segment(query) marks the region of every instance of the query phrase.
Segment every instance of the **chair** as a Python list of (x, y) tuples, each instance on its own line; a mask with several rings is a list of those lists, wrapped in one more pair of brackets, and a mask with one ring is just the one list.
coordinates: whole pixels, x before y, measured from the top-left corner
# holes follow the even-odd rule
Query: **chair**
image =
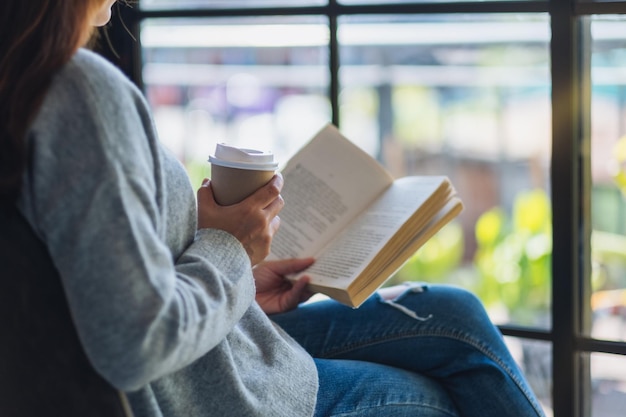
[(3, 334), (0, 340), (0, 417), (35, 417), (44, 416), (83, 417), (130, 417), (131, 413), (124, 394), (114, 388), (96, 373), (85, 355), (72, 322), (60, 278), (45, 247), (19, 212), (12, 207), (0, 207), (0, 328)]

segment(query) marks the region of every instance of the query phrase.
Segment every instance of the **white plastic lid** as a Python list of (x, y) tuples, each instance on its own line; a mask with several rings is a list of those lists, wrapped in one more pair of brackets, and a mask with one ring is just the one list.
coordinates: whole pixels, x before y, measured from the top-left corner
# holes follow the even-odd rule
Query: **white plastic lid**
[(277, 169), (278, 163), (274, 161), (274, 157), (272, 153), (252, 149), (238, 148), (222, 143), (216, 146), (215, 155), (209, 156), (209, 162), (216, 165), (233, 168), (252, 170), (259, 170), (268, 171)]

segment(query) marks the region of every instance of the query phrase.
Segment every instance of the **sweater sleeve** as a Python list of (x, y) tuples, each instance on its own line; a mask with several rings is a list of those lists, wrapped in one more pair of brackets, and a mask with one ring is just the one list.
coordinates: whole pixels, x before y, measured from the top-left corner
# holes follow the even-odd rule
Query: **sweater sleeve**
[[(22, 199), (22, 209), (47, 245), (63, 281), (71, 311), (82, 343), (95, 368), (113, 385), (124, 390), (135, 390), (192, 362), (223, 341), (254, 300), (254, 284), (248, 257), (234, 236), (218, 230), (195, 230), (193, 190), (176, 190), (164, 168), (166, 163), (157, 143), (147, 107), (141, 96), (118, 71), (94, 55), (83, 51), (57, 76), (30, 133), (29, 169)], [(169, 236), (184, 242), (180, 253), (172, 252)]]

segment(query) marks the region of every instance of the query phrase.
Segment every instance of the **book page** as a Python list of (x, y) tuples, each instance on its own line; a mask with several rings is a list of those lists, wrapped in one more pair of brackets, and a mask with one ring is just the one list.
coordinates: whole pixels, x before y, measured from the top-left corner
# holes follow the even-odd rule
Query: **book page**
[[(415, 212), (418, 218), (423, 216), (421, 223), (427, 223), (426, 214), (433, 215), (434, 204), (443, 206), (448, 197), (448, 183), (446, 177), (406, 177), (398, 180), (391, 186), (363, 213), (348, 226), (345, 231), (330, 243), (312, 266), (304, 272), (311, 277), (311, 283), (330, 287), (347, 288), (351, 282), (408, 220)], [(442, 198), (434, 203), (430, 199), (435, 195)], [(415, 230), (407, 235), (419, 232)]]
[[(429, 217), (430, 220), (421, 228), (419, 233), (410, 235), (410, 240), (401, 240), (393, 250), (394, 256), (390, 257), (382, 262), (377, 264), (375, 268), (367, 271), (373, 275), (378, 275), (389, 276), (396, 271), (424, 244), (438, 231), (452, 220), (462, 211), (463, 207), (462, 201), (452, 193), (449, 199), (442, 209), (434, 205), (432, 208), (435, 214)], [(359, 286), (353, 286), (353, 288), (359, 290), (368, 286), (369, 282), (364, 282)]]
[(281, 194), (286, 204), (280, 213), (281, 225), (272, 242), (270, 259), (281, 259), (299, 257), (316, 256), (323, 247), (375, 199), (392, 183), (393, 178), (377, 161), (340, 134), (333, 125), (328, 125), (292, 158), (282, 172), (285, 182)]

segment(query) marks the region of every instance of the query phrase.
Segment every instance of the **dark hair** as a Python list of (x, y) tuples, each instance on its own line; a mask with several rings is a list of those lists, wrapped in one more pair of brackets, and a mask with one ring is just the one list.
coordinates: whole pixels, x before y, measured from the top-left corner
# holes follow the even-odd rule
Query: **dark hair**
[(68, 62), (77, 49), (87, 41), (92, 31), (90, 23), (93, 14), (104, 4), (104, 0), (1, 0), (0, 5), (0, 202), (14, 201), (18, 197), (26, 162), (26, 133), (37, 113), (54, 75), (62, 66)]

